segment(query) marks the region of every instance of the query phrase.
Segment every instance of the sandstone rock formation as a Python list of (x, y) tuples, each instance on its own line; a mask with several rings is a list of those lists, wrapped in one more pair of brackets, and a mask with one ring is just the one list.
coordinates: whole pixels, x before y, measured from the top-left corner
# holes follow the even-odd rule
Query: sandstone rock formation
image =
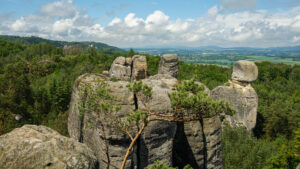
[(103, 76), (104, 75), (111, 78), (111, 79), (124, 80), (130, 80), (128, 79), (134, 80), (138, 80), (146, 78), (147, 74), (147, 67), (146, 56), (136, 55), (131, 58), (127, 58), (120, 56), (116, 58), (111, 66), (108, 76), (106, 71), (103, 72)]
[[(154, 163), (158, 159), (160, 159), (169, 165), (172, 165), (173, 155), (173, 145), (176, 132), (176, 123), (172, 123), (163, 121), (154, 121), (149, 124), (143, 133), (140, 139), (140, 150), (139, 154), (141, 155), (139, 168), (146, 168), (150, 165)], [(153, 91), (152, 97), (147, 103), (152, 113), (156, 113), (165, 112), (171, 111), (171, 105), (170, 100), (168, 94), (172, 92), (172, 88), (176, 85), (177, 79), (167, 74), (159, 74), (143, 80), (143, 84), (146, 84), (152, 87)], [(146, 110), (145, 106), (138, 97), (138, 108), (142, 110)]]
[[(161, 160), (171, 166), (180, 166), (190, 164), (195, 168), (222, 168), (221, 143), (221, 123), (219, 117), (215, 116), (204, 120), (185, 124), (160, 121), (155, 121), (148, 124), (135, 146), (125, 168), (146, 168), (157, 160)], [(105, 122), (111, 119), (102, 119), (101, 113), (97, 112), (89, 112), (80, 117), (78, 103), (81, 99), (79, 93), (82, 92), (81, 84), (86, 82), (97, 88), (95, 84), (96, 78), (107, 82), (111, 95), (115, 96), (114, 101), (121, 105), (122, 109), (117, 112), (111, 112), (116, 114), (121, 118), (125, 116), (126, 112), (131, 112), (137, 109), (145, 110), (146, 108), (139, 97), (127, 89), (128, 81), (121, 81), (113, 82), (103, 76), (92, 74), (86, 74), (79, 77), (76, 81), (73, 89), (71, 105), (69, 112), (68, 128), (70, 136), (75, 139), (88, 145), (96, 154), (101, 168), (105, 168), (109, 159), (113, 166), (120, 167), (122, 159), (126, 150), (130, 143), (130, 139), (125, 134), (115, 131)], [(177, 80), (174, 76), (178, 73), (177, 66), (169, 66), (168, 70), (174, 73), (161, 73), (142, 80), (144, 84), (151, 86), (153, 90), (152, 98), (146, 101), (152, 112), (159, 112), (159, 113), (172, 111), (170, 101), (168, 94), (174, 91)], [(177, 56), (175, 57), (167, 55), (167, 63), (177, 63)], [(144, 70), (143, 61), (138, 61), (137, 68), (142, 67), (138, 70)], [(132, 60), (132, 65), (135, 65), (136, 58), (134, 56)], [(205, 90), (209, 95), (210, 91), (207, 87)], [(89, 126), (93, 123), (93, 127)], [(163, 68), (166, 65), (162, 64)]]
[(242, 82), (252, 82), (256, 80), (258, 76), (258, 69), (255, 63), (245, 60), (242, 60), (235, 62), (233, 67), (232, 80), (234, 80)]
[(28, 125), (24, 125), (23, 127), (14, 129), (12, 132), (0, 136), (0, 168), (13, 169), (20, 169), (24, 168), (28, 169), (45, 168), (65, 169), (69, 168), (76, 169), (80, 169), (84, 168), (89, 169), (94, 169), (98, 168), (98, 163), (96, 158), (94, 154), (86, 145), (79, 143), (73, 139), (68, 138), (61, 135), (55, 131), (49, 128), (42, 126)]
[(173, 77), (177, 78), (178, 72), (178, 56), (175, 54), (166, 54), (162, 56), (159, 64), (159, 68), (158, 73), (161, 74), (168, 74), (172, 76)]
[(146, 78), (147, 74), (147, 67), (146, 56), (145, 56), (136, 55), (132, 57), (132, 67), (131, 80), (140, 80)]
[(233, 80), (228, 82), (225, 86), (219, 86), (212, 90), (212, 97), (218, 100), (222, 99), (229, 102), (231, 107), (236, 110), (236, 114), (232, 116), (226, 116), (226, 120), (230, 125), (235, 126), (245, 126), (248, 130), (252, 130), (256, 124), (257, 111), (258, 103), (258, 97), (255, 91), (249, 82), (256, 80), (257, 76), (257, 68), (255, 64), (248, 61), (239, 61), (234, 64), (232, 76)]
[(194, 168), (220, 169), (223, 168), (222, 161), (221, 133), (222, 129), (221, 128), (221, 122), (218, 116), (215, 116), (211, 118), (206, 118), (201, 121), (195, 121), (186, 123), (182, 123), (178, 124), (174, 147), (175, 152), (174, 157), (174, 166), (178, 166), (179, 168), (183, 168), (186, 164), (190, 164)]
[(126, 58), (121, 56), (120, 56), (116, 58), (112, 64), (110, 69), (109, 72), (110, 77), (113, 78), (120, 80), (125, 80), (130, 79), (131, 73), (131, 64), (128, 64), (128, 60), (126, 63)]
[[(84, 143), (88, 145), (95, 153), (99, 161), (99, 168), (106, 168), (109, 161), (110, 161), (112, 166), (120, 167), (123, 159), (123, 157), (126, 152), (127, 148), (130, 143), (130, 139), (124, 134), (111, 128), (109, 122), (110, 119), (102, 119), (103, 115), (99, 112), (84, 113), (84, 115), (80, 117), (79, 106), (81, 98), (79, 93), (83, 90), (82, 84), (87, 83), (92, 84), (95, 88), (96, 81), (100, 80), (104, 80), (102, 76), (97, 75), (93, 74), (84, 74), (77, 79), (75, 83), (72, 95), (72, 99), (69, 112), (68, 125), (68, 130), (71, 138)], [(111, 95), (115, 96), (115, 102), (122, 106), (119, 112), (115, 112), (121, 118), (125, 116), (126, 112), (131, 112), (135, 110), (135, 106), (133, 93), (128, 90), (127, 86), (128, 82), (126, 81), (119, 81), (115, 82), (111, 81), (106, 81), (111, 92)], [(134, 154), (128, 160), (126, 169), (131, 167), (129, 166), (137, 165), (133, 162)]]

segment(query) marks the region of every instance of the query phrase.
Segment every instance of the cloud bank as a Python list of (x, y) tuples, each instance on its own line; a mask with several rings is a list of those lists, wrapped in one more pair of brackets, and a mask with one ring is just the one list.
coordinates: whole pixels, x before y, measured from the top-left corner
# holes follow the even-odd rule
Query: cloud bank
[[(179, 18), (173, 19), (162, 11), (158, 10), (154, 11), (145, 18), (140, 18), (134, 13), (130, 13), (123, 18), (115, 18), (107, 25), (101, 25), (97, 23), (87, 14), (85, 10), (81, 9), (70, 0), (64, 0), (51, 3), (41, 7), (36, 13), (21, 17), (14, 20), (8, 19), (1, 17), (0, 29), (0, 34), (8, 34), (24, 36), (39, 36), (44, 38), (73, 41), (95, 41), (102, 42), (121, 47), (169, 46), (193, 46), (216, 45), (224, 47), (241, 46), (261, 47), (280, 46), (289, 46), (300, 45), (300, 7), (295, 7), (288, 11), (280, 12), (272, 12), (265, 10), (244, 10), (231, 13), (222, 11), (226, 6), (237, 0), (220, 0), (220, 7), (214, 6), (208, 10), (204, 16), (184, 20)], [(230, 6), (230, 8), (240, 9), (251, 8), (255, 5), (255, 1), (250, 0), (245, 4), (236, 4), (236, 6)], [(4, 16), (6, 14), (0, 14), (0, 16)]]

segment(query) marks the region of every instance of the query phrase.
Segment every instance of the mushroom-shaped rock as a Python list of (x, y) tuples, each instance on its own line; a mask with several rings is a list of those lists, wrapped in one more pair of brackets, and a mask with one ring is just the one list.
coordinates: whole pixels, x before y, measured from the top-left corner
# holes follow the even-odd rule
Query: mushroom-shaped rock
[(110, 69), (109, 72), (110, 77), (113, 78), (120, 80), (126, 80), (130, 78), (131, 72), (131, 64), (126, 64), (128, 63), (125, 57), (121, 56), (120, 56), (116, 58), (112, 64)]
[(232, 79), (237, 81), (244, 82), (252, 82), (256, 80), (258, 76), (258, 69), (255, 63), (245, 60), (242, 60), (235, 62), (233, 68)]
[(178, 56), (175, 54), (164, 54), (161, 58), (159, 65), (159, 68), (158, 73), (161, 74), (167, 74), (171, 75), (171, 76), (176, 78), (178, 74)]
[(131, 80), (138, 80), (145, 79), (147, 75), (147, 63), (146, 56), (136, 55), (132, 57), (132, 69)]
[(76, 141), (75, 140), (61, 135), (57, 132), (47, 127), (43, 126), (28, 125), (24, 125), (23, 127), (15, 129), (9, 133), (0, 136), (0, 168), (19, 169), (24, 168), (28, 169), (43, 168), (64, 169), (69, 168), (76, 169), (80, 169), (84, 168), (89, 169), (98, 169), (98, 162), (94, 154), (87, 146)]

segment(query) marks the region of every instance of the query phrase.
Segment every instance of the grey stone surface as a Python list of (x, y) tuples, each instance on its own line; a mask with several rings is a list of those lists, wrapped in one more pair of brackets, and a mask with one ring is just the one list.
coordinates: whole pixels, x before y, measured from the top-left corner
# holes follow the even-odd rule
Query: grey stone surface
[(206, 153), (206, 162), (207, 160), (206, 168), (209, 169), (221, 169), (223, 168), (222, 159), (222, 145), (221, 141), (222, 137), (222, 131), (220, 118), (217, 116), (213, 116), (215, 117), (207, 118), (203, 119), (203, 124), (205, 139), (205, 144), (207, 152)]
[(243, 82), (252, 82), (256, 80), (258, 76), (258, 69), (254, 62), (252, 62), (245, 60), (241, 60), (236, 62), (235, 61), (233, 68), (232, 79), (235, 80)]
[(221, 122), (218, 116), (215, 116), (210, 118), (204, 118), (203, 120), (195, 121), (184, 123), (178, 123), (174, 147), (174, 165), (180, 167), (178, 168), (183, 168), (186, 164), (190, 164), (192, 168), (196, 168), (219, 169), (223, 168), (222, 159), (221, 131), (222, 132), (221, 126)]
[(204, 164), (205, 164), (204, 160), (206, 151), (205, 152), (204, 145), (204, 135), (202, 126), (200, 122), (201, 121), (191, 121), (193, 122), (183, 123), (178, 123), (177, 125), (177, 129), (173, 148), (174, 154), (173, 153), (174, 162), (173, 166), (177, 166), (182, 169), (185, 165), (189, 164), (194, 168), (204, 168)]
[[(169, 165), (172, 165), (173, 153), (172, 155), (173, 146), (176, 130), (176, 123), (172, 123), (163, 121), (154, 121), (149, 124), (143, 133), (140, 140), (140, 168), (146, 168), (157, 160), (165, 161), (164, 162)], [(148, 85), (152, 87), (153, 91), (152, 98), (146, 102), (148, 105), (152, 113), (160, 113), (164, 112), (171, 111), (171, 106), (170, 100), (168, 94), (172, 92), (172, 89), (177, 82), (176, 79), (168, 75), (163, 75), (159, 74), (154, 76), (153, 76), (143, 80), (143, 83)], [(138, 108), (142, 110), (146, 110), (146, 108), (138, 96)]]
[(161, 58), (159, 65), (159, 68), (158, 73), (161, 74), (168, 74), (176, 78), (178, 74), (178, 56), (175, 54), (164, 54)]
[(132, 58), (132, 67), (131, 80), (139, 80), (143, 79), (147, 77), (147, 65), (146, 56), (136, 55), (135, 54)]
[(24, 125), (23, 127), (15, 129), (9, 133), (0, 136), (0, 168), (11, 169), (35, 169), (39, 168), (60, 169), (65, 169), (69, 168), (80, 169), (84, 168), (87, 169), (94, 169), (98, 168), (98, 163), (96, 158), (93, 152), (87, 146), (76, 141), (75, 140), (61, 135), (57, 132), (47, 127), (43, 126), (28, 125)]
[(230, 125), (235, 126), (245, 126), (248, 130), (252, 130), (255, 127), (256, 123), (257, 112), (258, 102), (258, 97), (255, 91), (251, 85), (252, 84), (246, 84), (235, 82), (227, 82), (229, 83), (225, 86), (219, 86), (212, 90), (212, 97), (217, 100), (221, 100), (222, 99), (229, 102), (230, 106), (235, 110), (236, 110), (236, 113), (232, 116), (227, 115), (226, 120)]
[(296, 169), (300, 169), (300, 163), (299, 163), (296, 168)]
[(126, 58), (121, 56), (120, 56), (116, 58), (112, 64), (110, 69), (109, 72), (110, 77), (113, 78), (120, 80), (125, 80), (130, 79), (131, 73), (131, 64), (126, 64), (130, 62), (128, 60), (126, 63)]
[(125, 62), (127, 66), (128, 65), (131, 65), (132, 63), (132, 58), (126, 58)]
[[(113, 166), (120, 167), (124, 156), (128, 147), (130, 143), (130, 139), (126, 135), (115, 129), (110, 126), (110, 119), (105, 119), (103, 115), (99, 112), (84, 113), (83, 119), (79, 116), (78, 106), (80, 99), (78, 93), (82, 90), (80, 84), (83, 82), (87, 82), (96, 87), (95, 82), (98, 79), (102, 80), (102, 76), (90, 74), (92, 75), (83, 75), (77, 79), (73, 90), (72, 99), (69, 112), (68, 126), (68, 130), (71, 138), (73, 138), (84, 143), (94, 151), (99, 161), (99, 168), (107, 168), (107, 162), (110, 161)], [(119, 81), (115, 82), (109, 81), (105, 81), (108, 83), (108, 87), (111, 92), (111, 95), (115, 96), (114, 102), (118, 103), (122, 108), (117, 112), (111, 112), (120, 118), (123, 118), (128, 111), (131, 112), (135, 110), (134, 98), (133, 93), (128, 90), (127, 86), (128, 82), (126, 81)], [(134, 160), (134, 153), (132, 153), (127, 162), (126, 168), (135, 165)], [(84, 125), (80, 125), (82, 121)], [(82, 135), (82, 138), (79, 136)]]

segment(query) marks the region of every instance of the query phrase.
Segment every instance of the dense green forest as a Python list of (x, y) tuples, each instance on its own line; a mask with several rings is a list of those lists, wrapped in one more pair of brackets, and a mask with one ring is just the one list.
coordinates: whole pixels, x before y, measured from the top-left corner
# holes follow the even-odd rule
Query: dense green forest
[[(49, 126), (64, 135), (68, 135), (67, 128), (67, 111), (71, 97), (72, 87), (75, 80), (79, 75), (86, 73), (100, 73), (104, 70), (109, 70), (111, 64), (117, 56), (132, 56), (134, 52), (113, 51), (91, 47), (84, 50), (77, 51), (76, 48), (69, 48), (67, 53), (63, 48), (56, 45), (47, 43), (23, 43), (0, 40), (0, 135), (8, 132), (15, 128), (27, 123)], [(244, 128), (235, 128), (225, 127), (223, 134), (223, 155), (225, 168), (231, 169), (236, 168), (295, 168), (295, 165), (299, 163), (300, 144), (300, 66), (294, 66), (282, 64), (276, 64), (268, 62), (257, 63), (259, 71), (259, 76), (257, 81), (252, 84), (258, 95), (259, 101), (257, 125), (253, 133), (248, 133)], [(180, 61), (178, 79), (183, 80), (193, 78), (202, 82), (211, 89), (226, 82), (230, 79), (232, 68), (222, 67), (214, 65), (209, 65), (187, 64)], [(160, 57), (146, 55), (148, 64), (148, 74), (152, 75), (157, 73)], [(16, 116), (22, 117), (21, 120), (15, 120)]]
[(99, 51), (101, 51), (107, 53), (118, 53), (123, 52), (125, 51), (121, 49), (113, 46), (110, 46), (106, 44), (98, 42), (92, 42), (88, 41), (80, 42), (76, 42), (58, 41), (45, 39), (38, 37), (33, 36), (29, 37), (24, 37), (5, 35), (0, 35), (0, 39), (10, 42), (18, 43), (28, 45), (28, 44), (32, 44), (45, 43), (57, 46), (58, 47), (65, 48), (63, 47), (67, 48), (71, 46), (75, 46), (78, 51), (78, 47), (81, 51), (90, 47), (93, 47)]

